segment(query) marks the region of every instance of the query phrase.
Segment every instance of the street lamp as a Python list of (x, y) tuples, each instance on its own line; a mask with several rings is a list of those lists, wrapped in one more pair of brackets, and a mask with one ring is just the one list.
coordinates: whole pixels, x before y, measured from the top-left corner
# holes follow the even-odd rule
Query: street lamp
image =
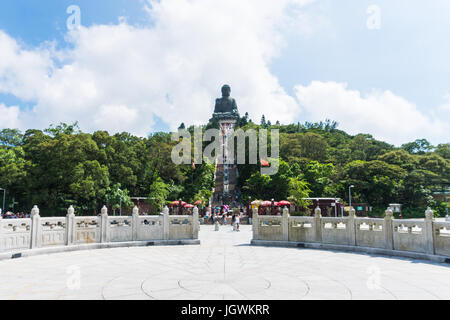
[(349, 202), (350, 210), (352, 206), (351, 203), (351, 188), (354, 188), (354, 185), (350, 185), (352, 186), (349, 186)]
[(120, 216), (122, 216), (122, 191), (119, 187), (118, 191), (120, 192)]
[(248, 200), (248, 205), (247, 214), (249, 223), (252, 224), (252, 213), (253, 215), (252, 211), (251, 202), (251, 198), (249, 195)]
[(5, 213), (5, 203), (6, 189), (0, 188), (1, 191), (3, 191), (3, 198), (2, 209), (2, 213)]

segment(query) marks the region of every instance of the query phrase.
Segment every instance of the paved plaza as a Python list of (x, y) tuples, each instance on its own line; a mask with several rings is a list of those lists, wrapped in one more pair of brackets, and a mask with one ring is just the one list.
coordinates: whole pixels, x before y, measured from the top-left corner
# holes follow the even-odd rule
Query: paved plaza
[(201, 245), (156, 247), (137, 247), (68, 252), (0, 261), (2, 276), (0, 280), (0, 299), (214, 299), (231, 299), (235, 300), (256, 299), (450, 299), (450, 265), (409, 259), (309, 249), (262, 247), (249, 246), (252, 235), (250, 226), (241, 226), (241, 232), (233, 232), (230, 226), (222, 226), (220, 231), (215, 232), (213, 226), (203, 226), (200, 231)]

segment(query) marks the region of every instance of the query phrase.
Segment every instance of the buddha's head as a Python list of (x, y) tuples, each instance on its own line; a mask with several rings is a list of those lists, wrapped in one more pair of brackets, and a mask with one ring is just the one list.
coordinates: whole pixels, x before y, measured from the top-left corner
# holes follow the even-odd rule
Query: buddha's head
[(231, 92), (231, 89), (229, 85), (224, 85), (221, 90), (222, 92), (222, 96), (225, 97), (229, 97)]

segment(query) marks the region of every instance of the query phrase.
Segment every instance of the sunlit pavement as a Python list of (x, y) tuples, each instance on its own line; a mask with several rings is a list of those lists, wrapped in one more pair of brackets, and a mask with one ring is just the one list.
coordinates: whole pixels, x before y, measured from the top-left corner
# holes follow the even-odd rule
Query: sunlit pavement
[(201, 245), (156, 247), (138, 247), (69, 252), (0, 261), (1, 276), (0, 281), (0, 299), (231, 299), (235, 300), (250, 299), (450, 299), (450, 265), (433, 263), (425, 261), (341, 252), (291, 248), (255, 247), (249, 245), (251, 238), (251, 226), (241, 226), (241, 232), (233, 232), (231, 226), (221, 226), (217, 233), (212, 225), (202, 225), (200, 232)]

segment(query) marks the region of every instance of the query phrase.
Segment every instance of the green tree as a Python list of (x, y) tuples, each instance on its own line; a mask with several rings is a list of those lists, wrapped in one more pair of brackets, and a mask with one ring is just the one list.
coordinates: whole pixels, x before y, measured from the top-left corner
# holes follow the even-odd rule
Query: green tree
[(343, 184), (347, 186), (352, 185), (356, 186), (352, 191), (352, 195), (355, 201), (367, 202), (372, 205), (384, 207), (391, 203), (396, 201), (398, 196), (401, 185), (401, 181), (407, 176), (407, 171), (396, 165), (391, 165), (379, 160), (369, 161), (369, 162), (358, 160), (347, 164), (344, 168)]
[(261, 126), (262, 128), (266, 128), (267, 125), (266, 120), (264, 115), (262, 115), (261, 122)]
[(413, 142), (407, 143), (402, 145), (401, 147), (405, 150), (412, 154), (424, 154), (432, 150), (433, 146), (425, 139), (418, 139)]
[(159, 214), (163, 208), (166, 203), (167, 198), (169, 194), (170, 188), (169, 190), (169, 185), (164, 182), (161, 178), (162, 177), (157, 177), (150, 187), (150, 193), (149, 193), (147, 202), (152, 206), (152, 214)]
[(305, 180), (301, 180), (297, 178), (290, 178), (289, 181), (289, 195), (288, 199), (292, 202), (293, 202), (296, 207), (301, 210), (306, 210), (311, 203), (309, 200), (304, 200), (304, 198), (308, 198), (310, 194), (311, 190), (309, 189), (308, 184)]
[(444, 144), (439, 144), (436, 148), (434, 152), (438, 155), (444, 158), (445, 159), (450, 159), (450, 144), (448, 143)]
[(132, 208), (133, 207), (133, 203), (130, 198), (128, 190), (124, 189), (123, 191), (121, 188), (121, 183), (117, 183), (113, 186), (108, 188), (106, 192), (105, 198), (107, 206), (111, 206), (112, 212), (113, 210), (113, 215), (116, 215), (116, 210), (120, 210), (120, 205), (122, 205), (122, 209), (124, 210), (128, 210)]

